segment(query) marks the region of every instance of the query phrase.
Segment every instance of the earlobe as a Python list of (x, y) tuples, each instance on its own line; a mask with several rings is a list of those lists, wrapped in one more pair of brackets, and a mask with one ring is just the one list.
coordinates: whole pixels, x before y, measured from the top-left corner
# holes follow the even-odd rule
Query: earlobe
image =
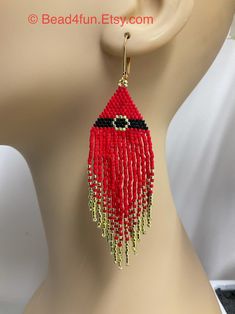
[[(124, 34), (128, 31), (131, 35), (131, 38), (129, 42), (128, 51), (129, 56), (142, 55), (153, 51), (167, 43), (182, 29), (189, 19), (192, 12), (194, 1), (192, 0), (162, 0), (161, 3), (160, 9), (157, 14), (154, 10), (152, 14), (153, 24), (149, 18), (150, 24), (147, 25), (134, 23), (132, 24), (128, 23), (128, 17), (127, 22), (123, 27), (119, 25), (110, 24), (105, 26), (102, 31), (101, 38), (101, 44), (103, 49), (108, 53), (117, 56), (122, 56), (122, 43)], [(139, 9), (138, 11), (138, 5), (135, 9), (136, 13), (132, 15), (145, 16)], [(124, 11), (123, 16), (131, 17), (130, 13)], [(151, 0), (155, 2), (161, 0)], [(151, 13), (147, 15), (150, 17)], [(149, 2), (145, 5), (149, 5)]]

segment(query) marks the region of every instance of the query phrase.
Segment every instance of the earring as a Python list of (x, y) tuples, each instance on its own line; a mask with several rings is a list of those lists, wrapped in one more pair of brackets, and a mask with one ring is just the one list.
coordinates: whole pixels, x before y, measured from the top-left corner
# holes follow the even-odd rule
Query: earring
[(136, 253), (137, 241), (140, 241), (140, 235), (146, 233), (146, 226), (151, 227), (151, 212), (153, 192), (154, 174), (154, 157), (150, 132), (145, 121), (132, 100), (127, 90), (128, 84), (128, 78), (130, 71), (130, 59), (127, 55), (127, 42), (130, 37), (130, 33), (125, 33), (124, 38), (123, 61), (123, 74), (118, 84), (118, 88), (90, 130), (90, 142), (88, 164), (89, 206), (93, 220), (101, 229), (103, 238), (106, 238), (115, 262), (121, 269), (124, 256), (125, 262), (129, 266), (129, 252), (131, 246), (134, 253)]

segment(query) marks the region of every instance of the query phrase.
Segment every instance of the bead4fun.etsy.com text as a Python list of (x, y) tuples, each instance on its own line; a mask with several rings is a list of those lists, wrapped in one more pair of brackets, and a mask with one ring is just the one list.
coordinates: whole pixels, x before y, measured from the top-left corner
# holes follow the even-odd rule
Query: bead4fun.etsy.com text
[(51, 15), (47, 13), (43, 13), (41, 14), (30, 14), (28, 17), (28, 21), (30, 24), (53, 25), (74, 25), (72, 24), (79, 25), (109, 25), (107, 24), (114, 25), (119, 25), (122, 27), (127, 24), (154, 24), (155, 20), (154, 16), (132, 16), (128, 17), (122, 16), (116, 16), (111, 14), (105, 13), (99, 16), (89, 16), (82, 13), (76, 14), (71, 14), (64, 16), (59, 16)]

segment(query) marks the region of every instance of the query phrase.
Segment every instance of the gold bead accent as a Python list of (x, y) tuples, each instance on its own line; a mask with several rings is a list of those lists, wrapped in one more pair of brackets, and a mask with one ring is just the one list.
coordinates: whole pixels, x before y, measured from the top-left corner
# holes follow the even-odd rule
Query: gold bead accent
[(115, 243), (113, 238), (113, 234), (111, 232), (109, 235), (109, 242), (111, 255), (114, 255), (115, 251)]
[(89, 187), (88, 194), (88, 202), (89, 210), (92, 211), (94, 202), (94, 197), (93, 196), (94, 194), (92, 189), (90, 188)]
[(137, 237), (136, 234), (136, 230), (134, 229), (131, 235), (132, 241), (132, 249), (134, 253), (135, 255), (137, 251), (136, 248)]
[(129, 266), (129, 242), (125, 242), (125, 252), (126, 266)]
[(147, 216), (147, 226), (150, 227), (151, 227), (152, 215), (152, 206), (153, 200), (153, 196), (152, 193), (149, 197), (148, 201)]
[(122, 251), (122, 247), (118, 247), (117, 252), (118, 250), (118, 265), (121, 270), (122, 268), (122, 258), (123, 252)]
[(142, 213), (141, 224), (141, 230), (142, 234), (145, 234), (146, 233), (145, 226), (145, 215), (146, 213), (144, 209)]
[(148, 206), (147, 215), (147, 225), (150, 229), (151, 225), (152, 217), (150, 216), (152, 216), (151, 212), (152, 208), (152, 205), (150, 205)]
[(95, 197), (92, 205), (92, 218), (94, 222), (97, 222), (97, 200)]
[(117, 264), (118, 262), (118, 251), (117, 246), (118, 248), (117, 241), (116, 239), (114, 242), (114, 250), (113, 248), (114, 252), (114, 263)]
[(108, 231), (108, 222), (107, 215), (106, 211), (105, 214), (103, 211), (102, 216), (102, 222), (101, 226), (102, 230), (102, 237), (105, 237), (103, 238), (107, 237)]
[(99, 203), (97, 206), (97, 227), (100, 228), (101, 228), (102, 222), (102, 217), (101, 206)]
[(142, 218), (138, 217), (137, 228), (137, 240), (140, 241), (141, 226), (141, 219)]
[(128, 87), (128, 80), (124, 77), (123, 77), (119, 80), (118, 85), (118, 86), (123, 87)]

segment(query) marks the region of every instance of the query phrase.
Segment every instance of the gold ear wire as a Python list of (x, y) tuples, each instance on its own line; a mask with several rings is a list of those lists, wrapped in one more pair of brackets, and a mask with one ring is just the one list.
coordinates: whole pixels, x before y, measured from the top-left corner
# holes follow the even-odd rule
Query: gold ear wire
[(130, 57), (127, 56), (127, 42), (130, 37), (132, 36), (128, 32), (124, 34), (123, 54), (123, 73), (122, 77), (119, 81), (119, 84), (117, 85), (121, 86), (128, 87), (128, 79), (130, 72), (130, 67), (131, 61)]

